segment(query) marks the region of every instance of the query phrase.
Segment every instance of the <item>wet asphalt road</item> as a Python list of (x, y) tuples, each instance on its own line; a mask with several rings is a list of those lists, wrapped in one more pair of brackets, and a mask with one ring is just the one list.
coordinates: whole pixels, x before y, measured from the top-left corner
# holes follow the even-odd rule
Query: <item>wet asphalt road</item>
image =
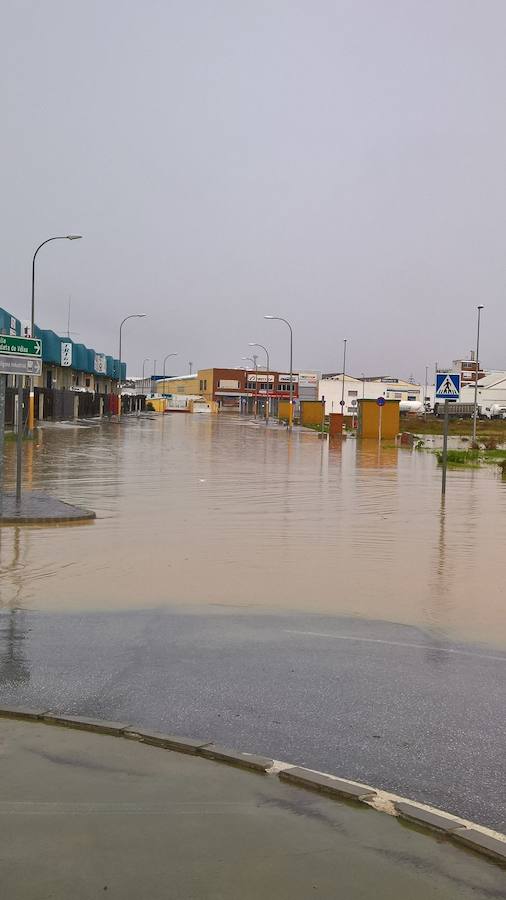
[(247, 614), (205, 610), (201, 612), (155, 611), (62, 615), (18, 610), (0, 613), (0, 703), (42, 706), (64, 712), (138, 723), (185, 736), (209, 738), (240, 749), (254, 751), (355, 779), (429, 803), (500, 830), (506, 831), (506, 718), (505, 709), (506, 653), (492, 648), (440, 642), (437, 637), (410, 626), (324, 616)]

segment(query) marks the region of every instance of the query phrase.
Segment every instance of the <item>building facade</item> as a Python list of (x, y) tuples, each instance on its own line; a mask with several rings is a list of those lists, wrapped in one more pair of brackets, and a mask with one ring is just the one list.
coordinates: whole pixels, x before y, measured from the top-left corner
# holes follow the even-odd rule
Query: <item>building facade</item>
[[(168, 397), (175, 396), (200, 396), (209, 401), (215, 401), (219, 408), (242, 411), (251, 411), (256, 402), (259, 411), (264, 410), (268, 398), (271, 406), (281, 399), (288, 399), (290, 395), (290, 373), (276, 371), (267, 371), (259, 368), (255, 371), (235, 368), (208, 368), (200, 370), (192, 375), (178, 376), (157, 380), (157, 391)], [(297, 373), (292, 373), (292, 388), (294, 401), (304, 394), (304, 399), (317, 399), (318, 374), (314, 373)]]
[(346, 416), (356, 416), (358, 412), (358, 403), (359, 399), (376, 400), (379, 396), (388, 400), (399, 400), (401, 404), (401, 411), (411, 408), (415, 409), (418, 403), (423, 405), (423, 390), (420, 385), (389, 376), (378, 376), (357, 378), (339, 373), (325, 375), (320, 379), (318, 387), (318, 399), (325, 399), (325, 410), (326, 414), (342, 412)]
[[(34, 411), (36, 419), (49, 418), (66, 418), (82, 415), (99, 415), (117, 411), (116, 397), (119, 375), (119, 360), (74, 341), (70, 337), (57, 335), (54, 331), (35, 326), (35, 336), (42, 341), (42, 374), (32, 378), (36, 399)], [(0, 334), (21, 337), (27, 334), (26, 325), (5, 309), (0, 308)], [(10, 423), (10, 399), (16, 376), (7, 375), (7, 389), (6, 422)], [(121, 363), (121, 381), (126, 379), (126, 365)], [(28, 388), (29, 379), (25, 377), (25, 388)]]

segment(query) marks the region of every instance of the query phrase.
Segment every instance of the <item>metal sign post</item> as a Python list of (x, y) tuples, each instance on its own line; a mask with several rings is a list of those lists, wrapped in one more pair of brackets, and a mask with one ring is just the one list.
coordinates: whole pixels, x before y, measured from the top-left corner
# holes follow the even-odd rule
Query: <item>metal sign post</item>
[(5, 408), (6, 386), (6, 377), (4, 374), (0, 374), (0, 513), (3, 505), (3, 483), (4, 461), (4, 449), (5, 427)]
[(447, 463), (448, 447), (449, 415), (449, 402), (456, 402), (460, 396), (460, 373), (452, 373), (436, 372), (436, 385), (435, 398), (438, 400), (444, 400), (444, 416), (443, 445), (441, 462), (442, 464), (442, 496), (445, 496), (446, 490)]
[(379, 422), (378, 437), (380, 443), (382, 439), (382, 409), (386, 402), (384, 397), (380, 396), (376, 401), (379, 408)]
[[(2, 416), (1, 408), (5, 409), (5, 378), (7, 374), (17, 375), (17, 425), (16, 470), (16, 501), (19, 505), (21, 499), (22, 477), (23, 406), (23, 384), (25, 375), (33, 377), (42, 374), (42, 341), (35, 338), (24, 338), (7, 335), (0, 335), (0, 377), (1, 381), (0, 390), (3, 394), (3, 402), (0, 397), (0, 420)], [(0, 450), (3, 458), (3, 423), (0, 427)]]
[(23, 377), (19, 375), (17, 377), (17, 442), (16, 465), (16, 501), (19, 505), (21, 499), (22, 461), (23, 418)]
[(442, 495), (444, 496), (446, 492), (447, 457), (448, 436), (449, 422), (449, 400), (445, 398), (444, 405), (444, 422), (443, 439), (442, 462)]

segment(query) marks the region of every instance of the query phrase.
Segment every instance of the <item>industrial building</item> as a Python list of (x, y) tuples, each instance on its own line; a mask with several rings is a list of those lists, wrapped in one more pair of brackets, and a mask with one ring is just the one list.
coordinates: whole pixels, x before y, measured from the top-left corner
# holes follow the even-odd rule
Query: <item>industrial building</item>
[[(290, 374), (286, 372), (264, 370), (259, 368), (255, 371), (236, 368), (209, 368), (202, 369), (191, 375), (177, 376), (156, 380), (156, 390), (168, 398), (170, 405), (184, 405), (185, 401), (177, 398), (188, 398), (203, 397), (206, 401), (215, 401), (220, 409), (252, 412), (256, 403), (259, 413), (264, 413), (267, 397), (273, 412), (280, 399), (288, 399), (290, 395)], [(293, 372), (292, 377), (293, 399), (317, 399), (318, 381), (318, 374)]]
[[(60, 336), (53, 331), (35, 326), (35, 337), (42, 341), (42, 374), (33, 378), (35, 393), (35, 404), (34, 411), (36, 420), (51, 418), (59, 419), (100, 415), (117, 412), (117, 388), (119, 372), (119, 360), (74, 341), (68, 336)], [(27, 334), (26, 325), (5, 309), (0, 308), (0, 334), (21, 337)], [(15, 376), (7, 375), (6, 424), (14, 424), (14, 388)], [(126, 365), (121, 363), (121, 381), (126, 379)], [(32, 380), (25, 378), (25, 393), (28, 394), (28, 382)]]
[(377, 376), (357, 378), (347, 374), (337, 373), (325, 375), (320, 379), (318, 387), (318, 399), (325, 399), (325, 410), (326, 414), (341, 412), (346, 416), (357, 416), (359, 399), (372, 400), (382, 397), (386, 400), (400, 400), (400, 409), (417, 411), (423, 407), (423, 389), (420, 385), (389, 376)]

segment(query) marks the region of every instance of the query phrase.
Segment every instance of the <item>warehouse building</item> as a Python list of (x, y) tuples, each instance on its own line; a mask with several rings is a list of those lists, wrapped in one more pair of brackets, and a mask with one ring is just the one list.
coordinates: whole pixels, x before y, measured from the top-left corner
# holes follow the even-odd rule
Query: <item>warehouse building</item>
[[(267, 371), (259, 368), (255, 371), (246, 369), (230, 368), (207, 368), (190, 375), (171, 377), (157, 380), (157, 391), (171, 400), (183, 397), (189, 398), (199, 396), (208, 401), (215, 401), (220, 409), (252, 412), (256, 402), (260, 415), (264, 412), (267, 399), (270, 405), (270, 411), (275, 413), (279, 399), (288, 399), (290, 395), (290, 374), (285, 372)], [(317, 373), (304, 373), (294, 372), (292, 376), (293, 399), (317, 399), (318, 377)]]
[[(67, 336), (60, 336), (53, 331), (35, 326), (35, 337), (42, 340), (42, 375), (33, 378), (35, 393), (35, 420), (51, 418), (61, 419), (109, 414), (117, 412), (117, 390), (119, 370), (119, 360), (73, 341)], [(26, 336), (27, 326), (5, 309), (0, 308), (0, 334), (14, 336)], [(14, 404), (13, 400), (15, 376), (8, 375), (7, 380), (6, 411), (6, 424), (12, 424), (14, 417)], [(121, 364), (121, 381), (126, 380), (126, 364)], [(25, 394), (32, 379), (25, 378)], [(129, 405), (129, 398), (124, 401)]]

